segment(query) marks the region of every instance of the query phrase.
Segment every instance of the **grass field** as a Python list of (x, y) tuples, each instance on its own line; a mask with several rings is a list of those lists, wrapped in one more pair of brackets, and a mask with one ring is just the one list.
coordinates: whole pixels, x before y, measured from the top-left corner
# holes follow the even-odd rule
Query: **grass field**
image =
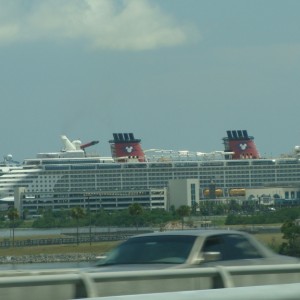
[(260, 241), (275, 251), (278, 252), (280, 246), (285, 240), (282, 238), (283, 234), (281, 233), (273, 233), (269, 234), (263, 233), (259, 233), (261, 234), (254, 234), (255, 237)]
[(117, 245), (119, 242), (114, 241), (110, 242), (103, 242), (88, 244), (90, 243), (84, 243), (77, 245), (78, 244), (56, 245), (51, 245), (47, 246), (45, 245), (30, 247), (20, 247), (0, 248), (0, 256), (12, 256), (27, 255), (50, 254), (54, 254), (77, 253), (92, 253), (101, 254), (105, 253)]

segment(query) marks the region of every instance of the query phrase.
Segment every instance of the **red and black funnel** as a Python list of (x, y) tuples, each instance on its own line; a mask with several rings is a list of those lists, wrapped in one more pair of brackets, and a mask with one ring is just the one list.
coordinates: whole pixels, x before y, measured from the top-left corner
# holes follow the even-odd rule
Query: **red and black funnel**
[(113, 133), (113, 135), (114, 139), (109, 141), (111, 145), (111, 150), (112, 156), (115, 160), (119, 162), (134, 161), (144, 162), (145, 160), (144, 152), (143, 151), (140, 144), (141, 140), (139, 139), (135, 139), (133, 133)]
[(246, 130), (228, 130), (227, 133), (227, 137), (223, 138), (225, 148), (225, 152), (229, 152), (234, 153), (224, 157), (228, 158), (226, 159), (256, 159), (260, 158), (259, 152), (258, 151), (254, 142), (254, 138), (252, 136), (248, 136), (248, 134)]

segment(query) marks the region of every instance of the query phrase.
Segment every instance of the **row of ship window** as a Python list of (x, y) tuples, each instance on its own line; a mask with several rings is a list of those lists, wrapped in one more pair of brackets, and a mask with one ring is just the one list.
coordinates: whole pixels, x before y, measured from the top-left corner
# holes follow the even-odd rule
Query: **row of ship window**
[[(214, 173), (212, 174), (202, 175), (198, 177), (196, 176), (190, 176), (190, 174), (186, 174), (187, 178), (181, 174), (174, 174), (174, 176), (158, 176), (153, 178), (149, 177), (133, 176), (128, 176), (120, 178), (123, 182), (130, 181), (143, 181), (147, 182), (148, 180), (152, 182), (154, 178), (155, 179), (166, 180), (174, 178), (186, 178), (195, 179), (199, 178), (200, 180), (208, 177), (210, 178), (213, 176), (220, 176), (229, 179), (231, 178), (236, 179), (236, 174), (228, 174), (218, 173)], [(252, 178), (259, 176), (259, 178), (291, 178), (295, 177), (295, 178), (299, 177), (299, 172), (289, 172), (287, 173), (280, 173), (272, 174), (262, 173), (250, 174)], [(96, 177), (88, 177), (90, 178), (82, 177), (78, 177), (78, 182), (85, 182), (94, 181)], [(116, 178), (105, 177), (97, 180), (97, 182), (108, 182), (115, 181)], [(249, 178), (249, 173), (239, 172), (239, 177)], [(66, 179), (58, 181), (62, 183), (66, 183), (70, 182), (68, 178), (64, 178)], [(74, 177), (71, 181), (74, 182)]]
[[(144, 184), (146, 186), (150, 184), (150, 181), (152, 186), (165, 186), (170, 178), (166, 177), (167, 178), (158, 178), (149, 180), (141, 178), (127, 178), (120, 181), (115, 181), (109, 177), (105, 180), (94, 180), (94, 178), (91, 180), (81, 178), (78, 182), (66, 180), (59, 181), (54, 187), (64, 187), (69, 185), (74, 186), (83, 187), (88, 186), (92, 187), (97, 186), (101, 188), (101, 186), (104, 188), (109, 186), (113, 187), (122, 185), (123, 186), (129, 185), (129, 187), (134, 183), (138, 185)], [(261, 182), (261, 180), (268, 181), (272, 181), (276, 180), (278, 181), (282, 180), (287, 181), (296, 181), (299, 179), (297, 174), (279, 174), (272, 176), (265, 174), (258, 176), (251, 176), (240, 174), (239, 179), (236, 178), (236, 176), (225, 176), (225, 177), (215, 174), (213, 175), (200, 176), (199, 179), (201, 185), (205, 182), (209, 183), (212, 179), (217, 180), (223, 182), (224, 180), (227, 182)], [(39, 185), (35, 185), (36, 189), (40, 187)], [(177, 178), (182, 178), (181, 176)], [(174, 177), (175, 179), (178, 177)]]
[[(236, 178), (236, 173), (230, 174), (228, 171), (226, 174), (222, 173), (215, 173), (198, 176), (191, 176), (191, 174), (174, 174), (174, 176), (165, 176), (167, 175), (154, 177), (128, 176), (124, 176), (119, 180), (126, 181), (131, 180), (131, 181), (135, 180), (142, 181), (142, 180), (147, 181), (147, 178), (149, 181), (153, 181), (153, 179), (159, 178), (162, 180), (166, 180), (174, 178), (182, 178), (205, 179), (208, 175), (211, 179), (212, 176), (220, 176), (228, 179), (232, 178)], [(292, 177), (299, 178), (299, 172), (290, 171), (287, 173), (263, 173), (265, 172), (257, 173), (259, 172), (250, 174), (252, 178), (258, 176), (261, 178), (267, 177), (272, 178), (270, 177), (276, 178), (274, 177), (281, 178), (294, 178)], [(78, 178), (81, 182), (85, 182), (94, 181), (96, 177), (92, 176), (87, 177), (79, 176)], [(105, 177), (103, 178), (98, 178), (97, 182), (113, 181), (117, 178)], [(239, 177), (243, 176), (249, 178), (249, 173), (239, 172)], [(70, 180), (67, 178), (59, 180), (62, 183), (68, 183)], [(31, 180), (24, 180), (18, 184), (27, 184)], [(38, 181), (45, 184), (48, 183), (51, 185), (52, 181), (48, 182), (44, 181)], [(74, 177), (72, 181), (74, 181)]]
[(60, 161), (59, 164), (54, 161), (43, 161), (43, 163), (46, 167), (53, 165), (53, 166), (66, 165), (74, 167), (79, 166), (93, 166), (99, 168), (144, 168), (149, 167), (155, 168), (159, 167), (162, 168), (175, 166), (176, 167), (193, 166), (198, 167), (198, 165), (205, 166), (212, 166), (225, 165), (223, 164), (230, 165), (263, 165), (286, 164), (294, 164), (298, 162), (298, 159), (292, 159), (270, 160), (242, 160), (210, 161), (201, 161), (197, 162), (187, 161), (168, 163), (170, 162), (158, 163), (134, 163), (128, 164), (106, 163), (99, 163), (99, 160), (89, 160), (87, 164), (86, 159), (81, 161), (80, 160), (74, 161)]
[(266, 169), (243, 169), (245, 170), (237, 169), (227, 169), (225, 170), (221, 168), (216, 169), (198, 170), (193, 171), (189, 170), (185, 172), (173, 170), (169, 172), (165, 172), (165, 170), (161, 172), (155, 171), (157, 172), (143, 172), (139, 173), (135, 172), (133, 173), (129, 172), (123, 173), (116, 173), (112, 172), (99, 174), (97, 173), (92, 174), (88, 172), (80, 174), (69, 174), (69, 172), (65, 172), (65, 174), (70, 176), (70, 178), (77, 178), (88, 177), (92, 178), (96, 175), (98, 178), (102, 178), (109, 177), (118, 178), (134, 176), (139, 176), (139, 177), (143, 175), (150, 178), (152, 177), (159, 176), (170, 177), (174, 175), (185, 176), (194, 176), (196, 177), (202, 174), (225, 174), (225, 176), (232, 174), (242, 174), (242, 173), (255, 175), (266, 174), (275, 174), (273, 173), (279, 174), (287, 172), (289, 174), (294, 172), (298, 174), (300, 171), (300, 165), (293, 168), (290, 167), (286, 168), (279, 168), (274, 171), (274, 168)]

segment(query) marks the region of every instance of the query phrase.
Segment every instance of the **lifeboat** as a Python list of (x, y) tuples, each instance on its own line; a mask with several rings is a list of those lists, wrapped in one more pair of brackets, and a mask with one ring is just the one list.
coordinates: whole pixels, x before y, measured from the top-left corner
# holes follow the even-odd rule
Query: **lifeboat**
[(246, 192), (244, 188), (239, 188), (241, 189), (236, 188), (234, 189), (230, 189), (229, 192), (229, 196), (233, 197), (236, 196), (245, 196)]
[[(223, 197), (224, 195), (223, 190), (221, 189), (215, 189), (214, 194), (216, 197)], [(205, 189), (203, 193), (205, 197), (209, 197), (210, 195), (210, 191), (211, 193), (210, 189)]]

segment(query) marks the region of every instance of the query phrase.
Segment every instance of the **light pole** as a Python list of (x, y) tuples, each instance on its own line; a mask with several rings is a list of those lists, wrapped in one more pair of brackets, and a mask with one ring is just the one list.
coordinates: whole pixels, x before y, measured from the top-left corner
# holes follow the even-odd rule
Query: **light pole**
[(113, 213), (109, 212), (109, 218), (108, 222), (109, 222), (108, 232), (110, 233), (111, 223), (111, 214)]

